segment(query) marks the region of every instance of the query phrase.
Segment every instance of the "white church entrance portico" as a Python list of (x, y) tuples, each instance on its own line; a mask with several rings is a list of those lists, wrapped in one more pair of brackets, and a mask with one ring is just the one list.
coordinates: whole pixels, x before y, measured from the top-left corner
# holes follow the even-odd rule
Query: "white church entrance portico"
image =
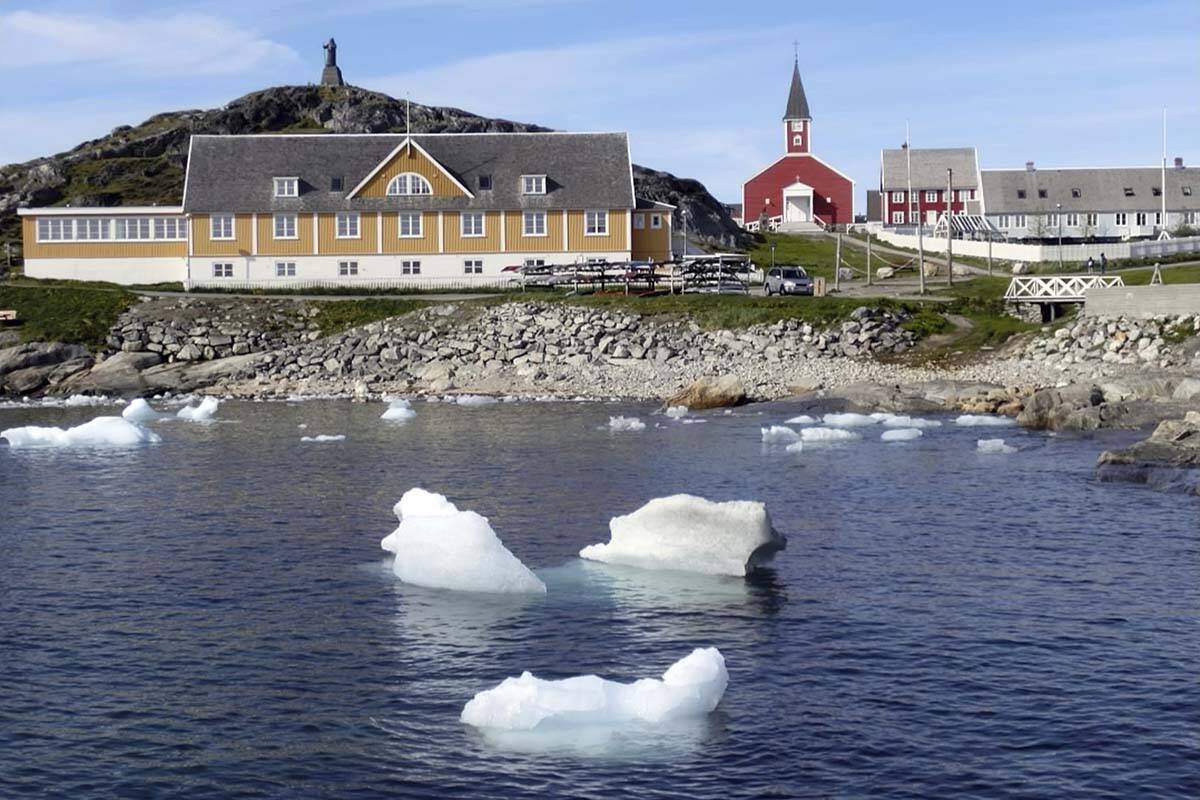
[(783, 198), (783, 223), (808, 223), (812, 221), (813, 207), (813, 188), (799, 181), (783, 188), (782, 192)]

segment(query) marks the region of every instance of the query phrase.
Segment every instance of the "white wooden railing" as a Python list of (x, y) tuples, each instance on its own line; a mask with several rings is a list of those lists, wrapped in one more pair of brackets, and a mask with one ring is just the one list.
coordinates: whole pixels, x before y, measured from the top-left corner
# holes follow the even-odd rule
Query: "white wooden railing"
[(1075, 275), (1067, 276), (1049, 275), (1013, 276), (1003, 298), (1010, 302), (1083, 302), (1087, 290), (1094, 288), (1104, 288), (1125, 286), (1122, 276)]

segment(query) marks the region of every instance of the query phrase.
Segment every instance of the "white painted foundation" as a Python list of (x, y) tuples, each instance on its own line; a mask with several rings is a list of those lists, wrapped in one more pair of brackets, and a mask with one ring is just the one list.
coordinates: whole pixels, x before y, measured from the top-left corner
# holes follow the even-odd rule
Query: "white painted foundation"
[(161, 257), (155, 258), (30, 258), (25, 260), (25, 274), (30, 278), (90, 281), (104, 281), (126, 285), (184, 281), (186, 277), (187, 261), (186, 257)]

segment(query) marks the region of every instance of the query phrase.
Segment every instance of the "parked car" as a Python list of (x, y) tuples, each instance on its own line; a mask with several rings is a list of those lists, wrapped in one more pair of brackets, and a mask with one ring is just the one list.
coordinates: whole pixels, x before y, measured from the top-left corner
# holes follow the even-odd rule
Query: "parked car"
[(768, 272), (764, 283), (765, 293), (769, 296), (777, 293), (785, 295), (791, 294), (812, 296), (813, 292), (813, 281), (802, 267), (794, 266), (772, 267)]

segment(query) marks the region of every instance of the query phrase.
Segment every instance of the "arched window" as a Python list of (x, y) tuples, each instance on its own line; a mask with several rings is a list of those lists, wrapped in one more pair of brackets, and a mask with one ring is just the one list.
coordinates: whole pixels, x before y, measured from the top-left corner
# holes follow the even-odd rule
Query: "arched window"
[(430, 183), (421, 175), (414, 173), (403, 173), (392, 178), (387, 187), (386, 194), (390, 196), (403, 195), (428, 195), (432, 193)]

